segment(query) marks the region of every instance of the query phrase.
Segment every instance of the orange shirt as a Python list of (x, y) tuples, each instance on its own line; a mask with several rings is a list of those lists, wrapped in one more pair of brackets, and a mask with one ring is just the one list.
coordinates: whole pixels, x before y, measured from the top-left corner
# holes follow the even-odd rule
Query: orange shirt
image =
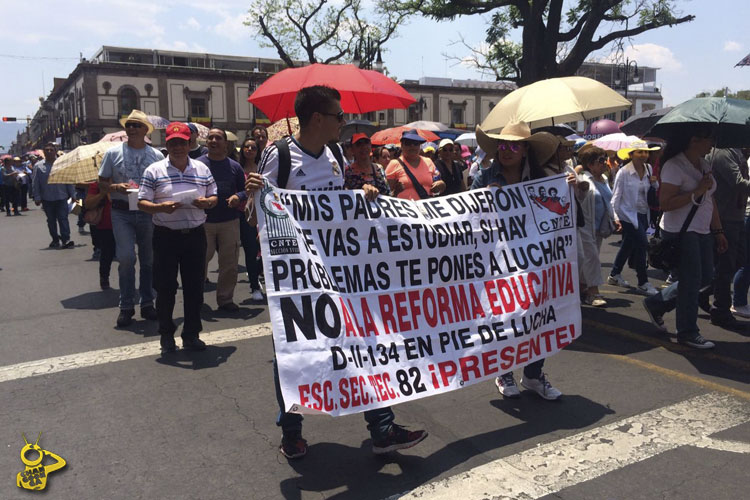
[[(391, 160), (386, 169), (386, 178), (389, 180), (398, 180), (405, 189), (396, 196), (403, 199), (419, 200), (420, 198), (413, 186), (410, 178), (405, 172), (398, 160)], [(439, 173), (433, 162), (428, 158), (420, 156), (420, 164), (415, 168), (409, 164), (401, 157), (417, 180), (429, 195), (435, 177)]]

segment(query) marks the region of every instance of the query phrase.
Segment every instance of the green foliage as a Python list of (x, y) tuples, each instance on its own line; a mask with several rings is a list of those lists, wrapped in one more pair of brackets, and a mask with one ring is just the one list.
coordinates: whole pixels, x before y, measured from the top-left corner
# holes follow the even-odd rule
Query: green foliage
[(695, 96), (698, 97), (727, 97), (737, 99), (746, 100), (750, 100), (750, 90), (740, 90), (736, 92), (732, 92), (731, 90), (726, 88), (722, 88), (712, 92), (705, 91), (700, 93)]

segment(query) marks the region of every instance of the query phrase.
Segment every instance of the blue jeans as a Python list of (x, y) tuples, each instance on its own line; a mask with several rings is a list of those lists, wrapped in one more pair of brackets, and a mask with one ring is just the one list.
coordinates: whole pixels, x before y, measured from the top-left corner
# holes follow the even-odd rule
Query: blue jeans
[[(49, 233), (55, 243), (60, 240), (64, 243), (70, 240), (70, 228), (68, 218), (68, 207), (67, 200), (62, 200), (46, 201), (42, 200), (42, 206), (46, 216)], [(59, 225), (59, 234), (58, 231), (58, 223)]]
[[(276, 422), (277, 426), (281, 427), (283, 435), (293, 435), (301, 433), (302, 427), (303, 416), (299, 414), (286, 412), (280, 385), (279, 375), (276, 357), (274, 355), (273, 364), (273, 371), (276, 396), (279, 407), (279, 411)], [(364, 412), (364, 417), (373, 442), (386, 438), (396, 417), (390, 407), (382, 407), (377, 409), (371, 410)]]
[(746, 217), (744, 222), (745, 226), (745, 247), (746, 251), (744, 261), (740, 262), (741, 266), (734, 276), (733, 284), (734, 288), (733, 301), (733, 306), (746, 306), (748, 303), (748, 291), (750, 288), (750, 217)]
[[(679, 281), (662, 290), (658, 294), (646, 298), (646, 303), (657, 314), (661, 315), (676, 308), (676, 324), (678, 337), (688, 339), (695, 337), (700, 332), (697, 325), (699, 289), (711, 283), (713, 275), (713, 252), (714, 240), (712, 234), (700, 234), (689, 231), (683, 234), (680, 245), (680, 260), (678, 269)], [(663, 238), (668, 239), (676, 238), (679, 234), (662, 231)]]
[(153, 305), (154, 297), (152, 270), (153, 254), (152, 244), (153, 226), (151, 215), (138, 211), (129, 211), (114, 209), (111, 212), (113, 230), (116, 246), (116, 253), (119, 263), (120, 309), (125, 310), (135, 309), (135, 267), (136, 259), (135, 246), (138, 245), (138, 258), (140, 262), (139, 284), (140, 302), (141, 307)]
[(621, 221), (623, 238), (622, 243), (614, 261), (610, 275), (614, 276), (621, 273), (626, 263), (632, 254), (638, 281), (638, 285), (642, 285), (648, 282), (646, 257), (647, 255), (648, 241), (646, 232), (649, 226), (648, 215), (644, 214), (638, 213), (638, 228), (626, 221)]

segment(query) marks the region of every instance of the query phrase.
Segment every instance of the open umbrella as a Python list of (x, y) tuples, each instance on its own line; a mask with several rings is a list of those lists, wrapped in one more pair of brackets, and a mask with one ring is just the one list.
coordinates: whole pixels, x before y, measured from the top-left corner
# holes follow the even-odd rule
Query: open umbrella
[(149, 115), (145, 118), (153, 125), (154, 129), (165, 129), (169, 125), (170, 121), (160, 116), (154, 115)]
[[(381, 130), (371, 136), (371, 143), (374, 145), (399, 144), (404, 130), (410, 130), (410, 127), (402, 126)], [(416, 129), (418, 135), (422, 137), (428, 141), (439, 142), (440, 137), (431, 131)]]
[(525, 122), (532, 128), (536, 128), (576, 120), (585, 120), (628, 108), (632, 105), (629, 101), (607, 86), (595, 80), (584, 77), (573, 76), (542, 80), (515, 90), (503, 98), (491, 111), (480, 126), (484, 132), (498, 132), (509, 123)]
[(377, 127), (371, 122), (367, 120), (354, 119), (347, 122), (342, 128), (340, 138), (341, 141), (347, 141), (356, 133), (364, 133), (369, 136), (377, 131)]
[(440, 122), (423, 120), (419, 120), (406, 124), (405, 127), (415, 129), (427, 130), (433, 132), (446, 131), (450, 128), (448, 126)]
[(630, 146), (633, 142), (641, 140), (636, 136), (630, 136), (620, 132), (617, 133), (609, 134), (594, 140), (593, 145), (605, 150), (616, 151)]
[(336, 89), (341, 95), (341, 105), (344, 112), (360, 114), (378, 110), (396, 108), (405, 108), (417, 101), (411, 95), (392, 79), (376, 71), (360, 69), (352, 65), (336, 65), (313, 64), (303, 67), (286, 69), (272, 76), (257, 88), (247, 100), (262, 111), (273, 121), (288, 117), (295, 116), (294, 107), (294, 100), (298, 91), (302, 88), (315, 85), (326, 85)]
[(660, 119), (670, 111), (671, 111), (672, 107), (667, 107), (645, 111), (637, 115), (633, 115), (620, 125), (620, 130), (629, 135), (644, 136), (657, 122)]
[(102, 158), (105, 152), (109, 149), (116, 146), (118, 142), (98, 142), (91, 144), (80, 146), (56, 159), (51, 170), (48, 181), (49, 183), (66, 184), (76, 184), (92, 182), (98, 178), (98, 173)]
[(454, 141), (454, 142), (462, 145), (466, 145), (470, 147), (477, 147), (476, 135), (473, 131), (468, 133), (465, 133), (458, 136)]
[(675, 136), (690, 134), (696, 125), (711, 125), (712, 133), (718, 148), (726, 148), (750, 146), (750, 101), (721, 97), (705, 97), (691, 99), (676, 106), (656, 123), (654, 127), (649, 131), (649, 135), (668, 139)]
[[(98, 142), (127, 142), (128, 138), (125, 130), (120, 131), (107, 134), (101, 138)], [(150, 138), (146, 135), (145, 140), (146, 143), (151, 144)]]
[(268, 127), (267, 126), (268, 144), (270, 144), (282, 138), (295, 133), (299, 130), (299, 120), (295, 117), (279, 120)]

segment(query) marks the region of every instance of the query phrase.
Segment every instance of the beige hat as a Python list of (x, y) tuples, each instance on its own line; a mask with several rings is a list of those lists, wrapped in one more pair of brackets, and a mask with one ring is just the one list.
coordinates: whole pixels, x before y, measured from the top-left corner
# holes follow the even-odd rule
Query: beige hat
[(444, 146), (449, 145), (453, 145), (454, 143), (452, 140), (448, 138), (445, 138), (441, 140), (438, 145), (438, 150), (443, 148)]
[(146, 114), (139, 110), (133, 110), (127, 117), (120, 120), (120, 124), (124, 129), (127, 122), (137, 122), (142, 124), (147, 127), (147, 134), (153, 133), (154, 127), (148, 120)]
[(486, 133), (478, 126), (476, 128), (476, 138), (477, 142), (483, 151), (487, 151), (493, 158), (500, 140), (516, 142), (527, 142), (532, 150), (537, 161), (541, 165), (546, 164), (556, 152), (560, 142), (558, 138), (552, 134), (545, 132), (538, 132), (532, 135), (529, 127), (525, 122), (507, 124), (498, 134)]
[(647, 142), (638, 140), (640, 141), (634, 141), (629, 147), (621, 149), (617, 151), (617, 155), (620, 159), (624, 160), (628, 160), (630, 157), (630, 153), (636, 150), (649, 151), (654, 151), (662, 149), (659, 146), (649, 147)]

